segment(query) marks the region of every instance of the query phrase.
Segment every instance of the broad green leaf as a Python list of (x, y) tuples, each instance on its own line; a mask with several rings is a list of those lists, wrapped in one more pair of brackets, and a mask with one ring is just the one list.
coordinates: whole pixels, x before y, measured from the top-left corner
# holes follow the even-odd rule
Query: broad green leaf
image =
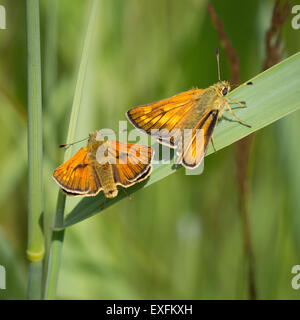
[[(239, 118), (251, 125), (251, 129), (242, 125), (235, 121), (222, 120), (215, 129), (214, 135), (217, 151), (266, 126), (277, 120), (282, 118), (300, 108), (300, 54), (299, 52), (251, 79), (253, 86), (241, 86), (231, 92), (229, 97), (239, 101), (245, 101), (248, 107), (244, 108), (231, 104)], [(56, 226), (56, 229), (64, 228), (77, 223), (101, 211), (140, 189), (160, 180), (166, 177), (178, 169), (173, 163), (153, 165), (153, 171), (149, 179), (130, 188), (126, 189), (126, 193), (121, 190), (116, 198), (106, 200), (102, 192), (95, 197), (89, 197), (83, 198), (71, 212), (66, 217), (63, 226)], [(223, 115), (228, 119), (232, 119), (231, 114), (227, 110)], [(211, 145), (208, 150), (207, 155), (211, 154), (213, 151)]]

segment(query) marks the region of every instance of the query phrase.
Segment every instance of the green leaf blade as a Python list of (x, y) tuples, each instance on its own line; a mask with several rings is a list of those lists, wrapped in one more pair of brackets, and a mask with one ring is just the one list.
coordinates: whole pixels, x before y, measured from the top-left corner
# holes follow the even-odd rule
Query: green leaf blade
[[(242, 125), (235, 121), (230, 121), (222, 120), (217, 126), (214, 133), (215, 142), (217, 150), (221, 149), (268, 125), (284, 117), (300, 108), (300, 51), (298, 53), (288, 58), (250, 80), (254, 84), (251, 86), (241, 86), (230, 93), (229, 97), (239, 101), (245, 101), (248, 107), (234, 109), (234, 111), (242, 120), (251, 125), (251, 129)], [(82, 199), (66, 217), (63, 225), (57, 229), (68, 227), (88, 218), (123, 199), (127, 195), (120, 190), (118, 196), (113, 199), (106, 199), (102, 193), (95, 197), (87, 197)], [(149, 179), (126, 190), (126, 193), (130, 194), (138, 190), (164, 178), (176, 171), (174, 164), (161, 164), (153, 166), (153, 171)], [(223, 114), (227, 118), (232, 118), (231, 114), (227, 111)], [(213, 149), (210, 145), (207, 154), (213, 153)], [(235, 108), (234, 104), (230, 105)]]

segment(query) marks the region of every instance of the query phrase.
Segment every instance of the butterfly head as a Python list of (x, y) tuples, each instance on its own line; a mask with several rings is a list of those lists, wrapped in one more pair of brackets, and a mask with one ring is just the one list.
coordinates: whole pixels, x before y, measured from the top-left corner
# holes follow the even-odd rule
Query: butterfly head
[(97, 150), (99, 146), (103, 144), (105, 141), (104, 137), (97, 131), (93, 132), (92, 131), (89, 135), (88, 145), (88, 149), (91, 151), (92, 150)]
[(89, 133), (89, 143), (91, 141), (95, 141), (97, 136), (97, 131)]
[(214, 85), (215, 89), (216, 90), (218, 95), (222, 97), (226, 96), (230, 91), (231, 89), (230, 83), (227, 81), (220, 81)]

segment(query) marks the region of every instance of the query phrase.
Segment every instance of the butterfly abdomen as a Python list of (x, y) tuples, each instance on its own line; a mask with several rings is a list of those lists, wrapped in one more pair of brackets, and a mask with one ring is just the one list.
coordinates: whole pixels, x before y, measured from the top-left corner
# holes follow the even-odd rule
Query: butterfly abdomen
[(107, 198), (113, 198), (117, 196), (118, 192), (114, 179), (112, 165), (108, 163), (105, 164), (97, 166), (97, 171), (101, 185), (102, 185), (104, 193)]

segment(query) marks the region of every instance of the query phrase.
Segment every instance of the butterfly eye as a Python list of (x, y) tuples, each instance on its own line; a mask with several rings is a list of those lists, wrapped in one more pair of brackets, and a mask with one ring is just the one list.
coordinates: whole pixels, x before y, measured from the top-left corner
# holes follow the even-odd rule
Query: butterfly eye
[(225, 86), (222, 90), (222, 95), (225, 96), (228, 92), (227, 88)]

